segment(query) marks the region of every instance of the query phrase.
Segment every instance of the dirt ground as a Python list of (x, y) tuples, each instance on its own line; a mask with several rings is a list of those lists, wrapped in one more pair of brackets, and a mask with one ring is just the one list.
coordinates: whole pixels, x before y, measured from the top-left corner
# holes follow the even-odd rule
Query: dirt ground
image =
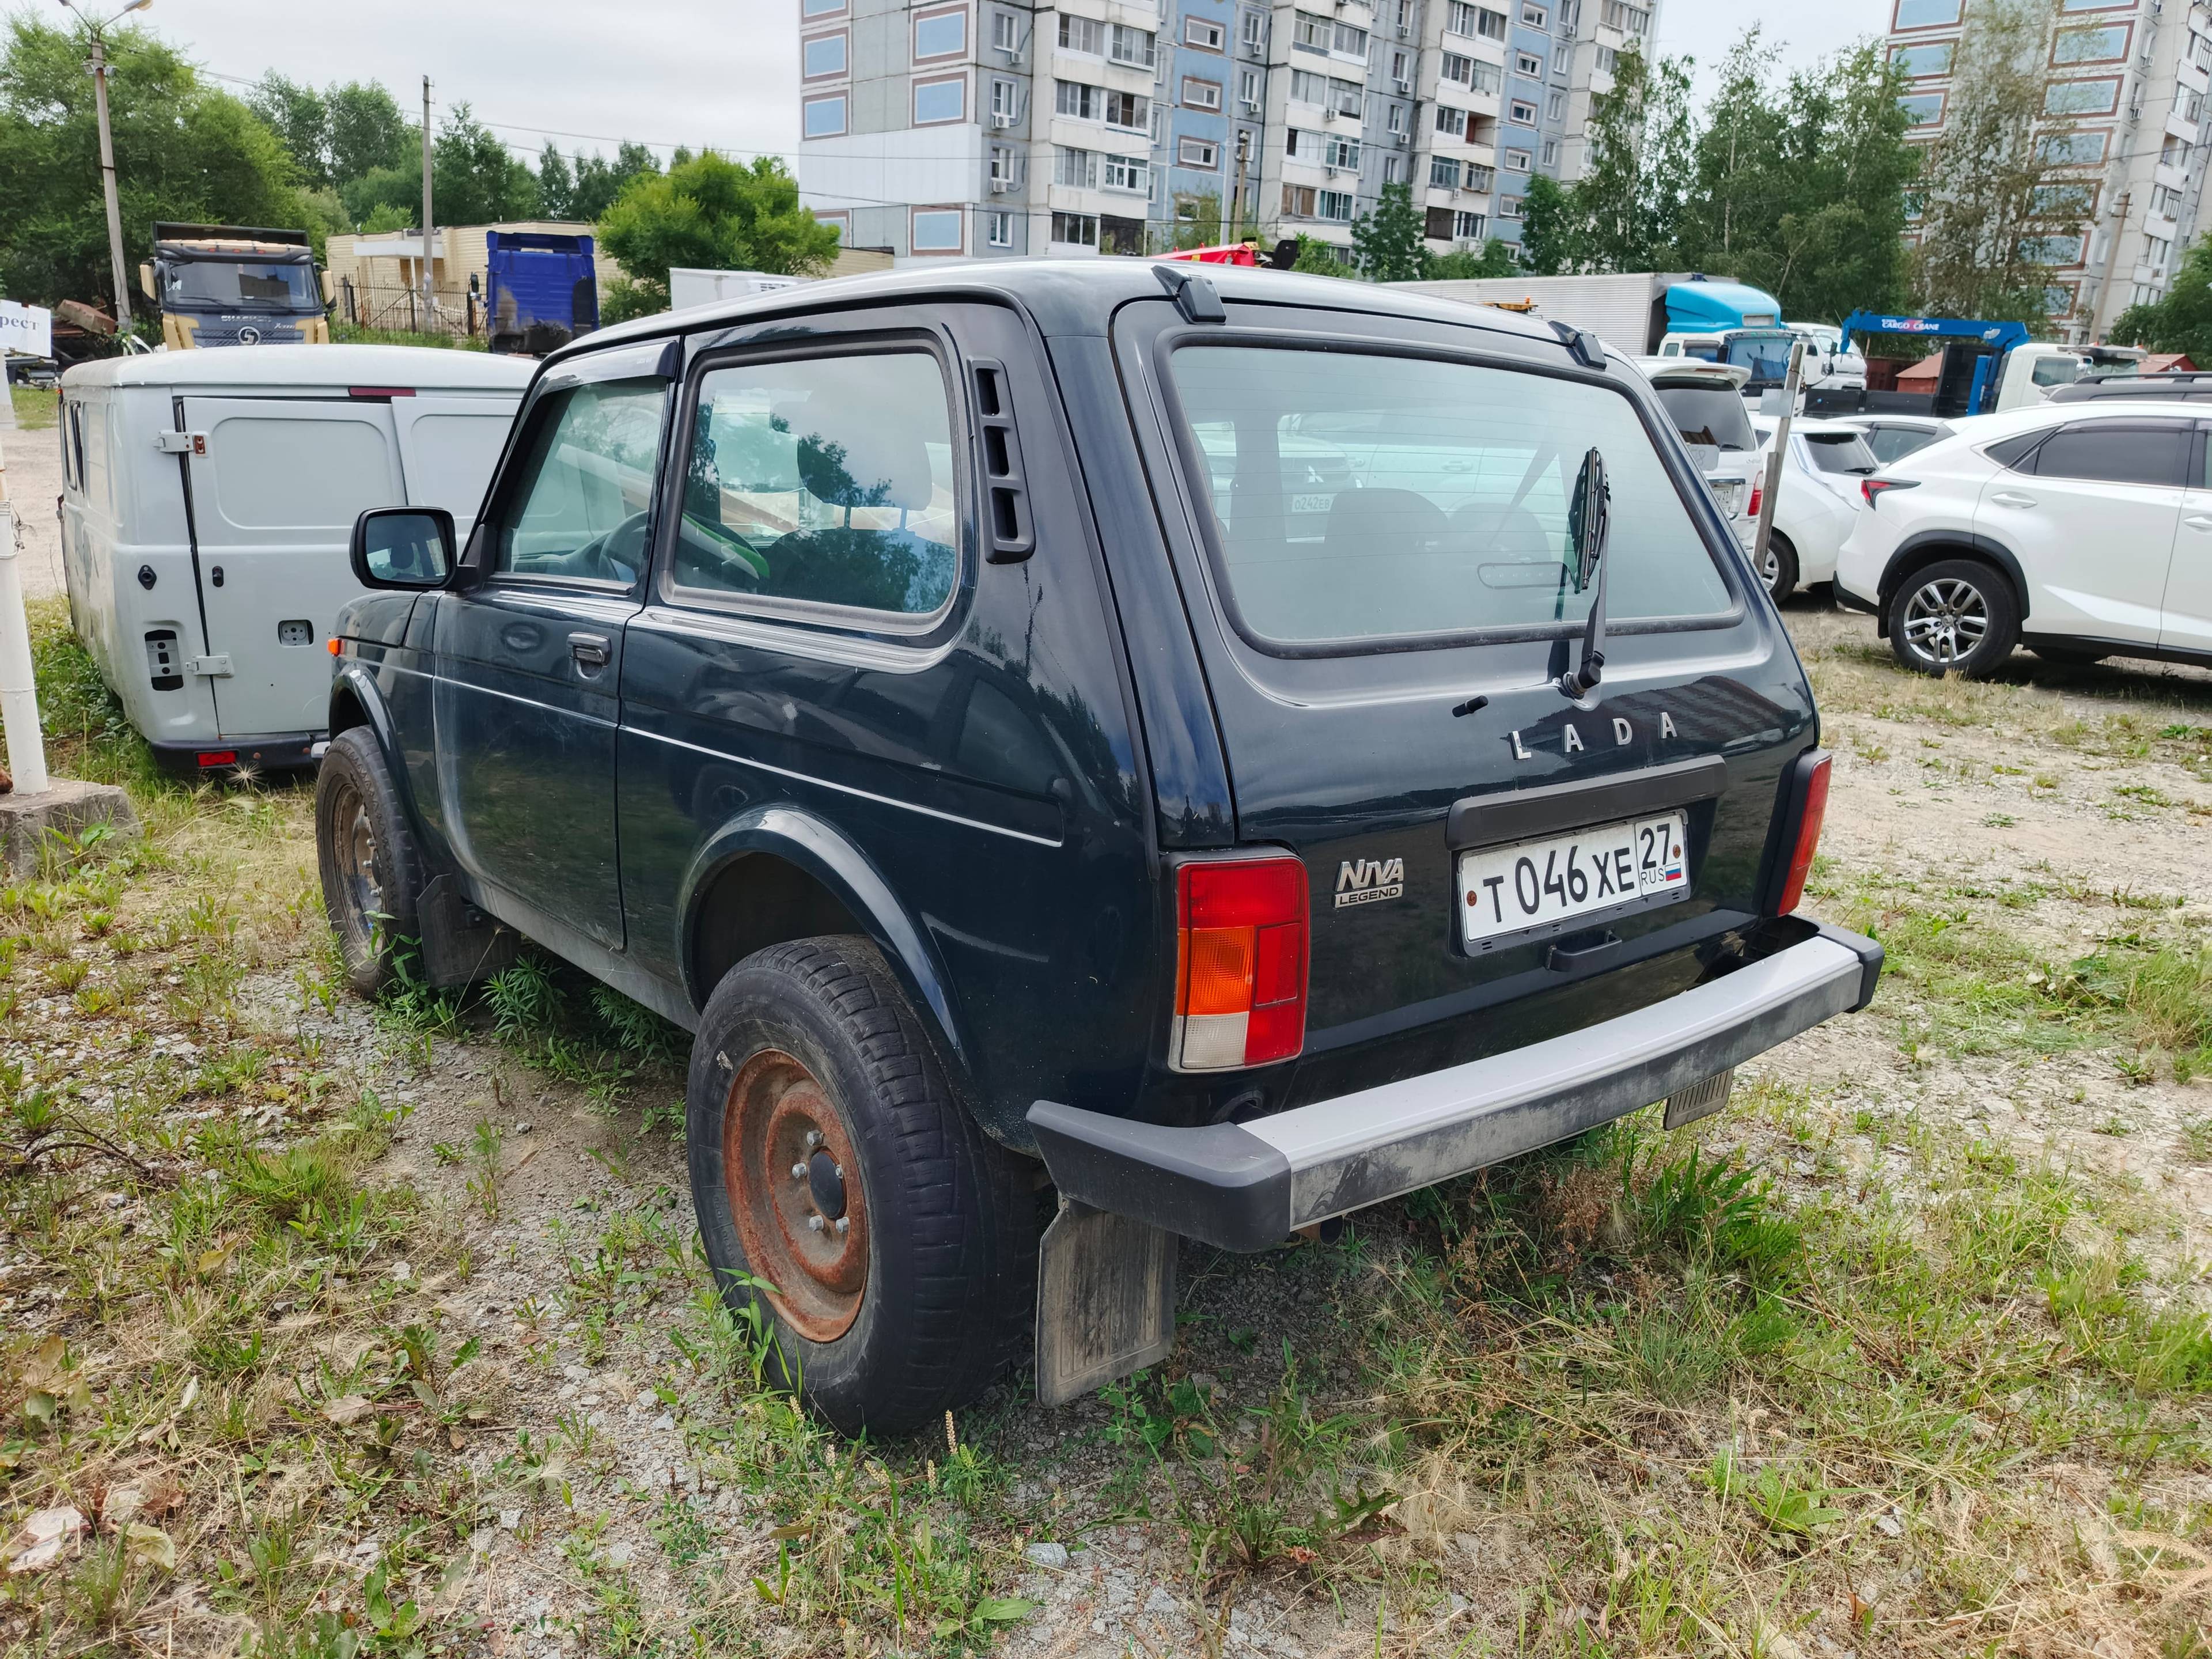
[[(1747, 1067), (1732, 1110), (1678, 1139), (1758, 1172), (1814, 1240), (1892, 1217), (1895, 1265), (1787, 1291), (1802, 1334), (1782, 1368), (1829, 1380), (1803, 1395), (1741, 1358), (1692, 1389), (1667, 1381), (1694, 1360), (1638, 1358), (1666, 1309), (1757, 1285), (1754, 1268), (1621, 1243), (1645, 1212), (1633, 1147), (1586, 1224), (1572, 1218), (1588, 1164), (1533, 1165), (1522, 1185), (1477, 1183), (1456, 1219), (1407, 1203), (1359, 1218), (1346, 1242), (1242, 1259), (1185, 1248), (1179, 1353), (1152, 1382), (1046, 1413), (1012, 1377), (931, 1444), (856, 1451), (729, 1378), (747, 1350), (701, 1289), (680, 1141), (680, 1054), (582, 1064), (529, 1008), (376, 1010), (334, 988), (316, 909), (310, 816), (300, 792), (199, 799), (154, 815), (170, 884), (117, 925), (152, 933), (156, 904), (252, 943), (222, 1017), (88, 1020), (75, 992), (17, 969), (0, 1054), (33, 1075), (196, 1076), (163, 1109), (170, 1147), (202, 1120), (246, 1121), (264, 1150), (333, 1130), (337, 1102), (360, 1096), (347, 1146), (359, 1190), (408, 1194), (400, 1221), (278, 1292), (239, 1284), (276, 1249), (198, 1234), (162, 1293), (116, 1301), (101, 1336), (58, 1240), (88, 1259), (177, 1227), (155, 1188), (95, 1169), (0, 1238), (0, 1303), (18, 1366), (62, 1334), (118, 1403), (72, 1461), (31, 1435), (0, 1468), (0, 1520), (68, 1500), (103, 1528), (115, 1493), (193, 1492), (164, 1523), (177, 1559), (101, 1626), (58, 1577), (0, 1601), (7, 1652), (281, 1650), (351, 1656), (331, 1616), (363, 1652), (840, 1654), (982, 1649), (1049, 1655), (1571, 1653), (2203, 1655), (2212, 1556), (2212, 1094), (2202, 1048), (2203, 979), (2160, 1002), (2158, 964), (2202, 963), (2212, 915), (2212, 675), (2132, 662), (2060, 671), (2025, 658), (1990, 686), (1917, 681), (1893, 670), (1867, 621), (1800, 599), (1788, 617), (1819, 691), (1835, 777), (1810, 910), (1896, 941), (1878, 1000)], [(1946, 1206), (2058, 1192), (2016, 1262), (1960, 1298), (1876, 1327), (1832, 1300), (1969, 1254)], [(1432, 1289), (1439, 1263), (1504, 1262), (1496, 1220), (1528, 1194), (1565, 1241), (1567, 1301), (1522, 1322)], [(2121, 1326), (2179, 1334), (2179, 1361), (2096, 1361)], [(202, 1328), (216, 1298), (271, 1346), (234, 1364)], [(195, 1445), (195, 1396), (251, 1419)], [(204, 1081), (244, 1049), (261, 1057), (245, 1091)], [(289, 1575), (264, 1565), (281, 1524), (300, 1528)], [(1790, 1471), (1819, 1468), (1824, 1485), (1793, 1511)], [(169, 1009), (196, 984), (190, 960), (166, 969)], [(1735, 1459), (1777, 1485), (1734, 1492)], [(1729, 1331), (1770, 1304), (1747, 1291)]]
[(0, 433), (0, 457), (4, 457), (9, 499), (17, 520), (21, 538), (19, 570), (27, 599), (61, 594), (64, 589), (58, 521), (54, 509), (64, 488), (56, 426), (31, 427), (20, 420), (17, 427)]

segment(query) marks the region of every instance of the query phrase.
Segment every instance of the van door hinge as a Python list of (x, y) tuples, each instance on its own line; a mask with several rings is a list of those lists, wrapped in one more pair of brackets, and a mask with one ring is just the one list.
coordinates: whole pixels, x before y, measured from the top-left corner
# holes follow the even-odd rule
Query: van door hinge
[(204, 432), (161, 431), (155, 434), (157, 453), (186, 454), (204, 457), (207, 453), (207, 434)]
[(234, 676), (231, 657), (228, 653), (186, 659), (183, 665), (185, 673), (209, 678), (227, 678)]

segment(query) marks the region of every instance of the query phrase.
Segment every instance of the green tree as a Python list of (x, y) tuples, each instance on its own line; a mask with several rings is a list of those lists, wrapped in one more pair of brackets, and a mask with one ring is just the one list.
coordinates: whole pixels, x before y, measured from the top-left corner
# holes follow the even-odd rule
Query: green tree
[(1334, 245), (1316, 236), (1301, 235), (1297, 238), (1298, 247), (1292, 270), (1301, 273), (1328, 276), (1342, 278), (1356, 276), (1355, 268), (1340, 258)]
[(1571, 269), (1588, 240), (1586, 228), (1577, 218), (1577, 201), (1574, 194), (1547, 175), (1537, 174), (1531, 178), (1522, 201), (1522, 231), (1520, 259), (1531, 274), (1550, 276)]
[(2197, 363), (2212, 363), (2212, 237), (2206, 237), (2191, 246), (2166, 296), (2154, 303), (2130, 306), (2112, 323), (2109, 337), (2116, 343), (2142, 346), (2158, 352), (2184, 352)]
[(2045, 116), (2046, 40), (2056, 15), (2056, 0), (1978, 0), (1969, 10), (1957, 52), (1942, 129), (1926, 149), (1922, 233), (1911, 276), (1918, 306), (1934, 315), (2021, 320), (2039, 331), (2046, 324), (2051, 269), (2068, 242), (2087, 234), (2087, 191), (2057, 171), (2051, 146), (2069, 134), (2069, 123)]
[[(108, 35), (111, 115), (128, 281), (150, 253), (152, 225), (157, 219), (307, 228), (317, 222), (283, 142), (241, 100), (209, 87), (175, 51), (143, 29), (125, 27)], [(85, 71), (85, 43), (73, 33), (19, 14), (7, 21), (0, 67), (0, 289), (12, 297), (47, 305), (65, 298), (113, 303), (92, 82)]]
[(1511, 276), (1523, 269), (1511, 244), (1495, 237), (1487, 240), (1480, 250), (1456, 249), (1443, 254), (1426, 255), (1422, 273), (1426, 280), (1461, 280)]
[(634, 179), (657, 175), (662, 171), (650, 149), (642, 143), (623, 142), (611, 161), (597, 154), (574, 157), (574, 186), (570, 205), (570, 216), (580, 221), (597, 222)]
[(1639, 51), (1624, 51), (1617, 59), (1613, 89), (1593, 98), (1585, 170), (1570, 191), (1573, 201), (1566, 221), (1573, 239), (1565, 252), (1567, 268), (1598, 271), (1634, 271), (1662, 269), (1673, 248), (1693, 171), (1693, 129), (1689, 106), (1689, 60), (1682, 58), (1649, 59)]
[(662, 173), (634, 179), (598, 222), (599, 246), (613, 258), (633, 286), (623, 306), (650, 301), (652, 309), (666, 309), (671, 267), (750, 270), (778, 274), (815, 275), (828, 268), (840, 240), (836, 227), (821, 224), (799, 203), (797, 184), (777, 157), (762, 156), (743, 166), (709, 150)]
[(1416, 281), (1425, 270), (1425, 222), (1423, 211), (1413, 204), (1410, 185), (1403, 181), (1383, 184), (1375, 210), (1354, 221), (1352, 242), (1363, 274), (1374, 282)]
[[(477, 224), (539, 217), (538, 177), (475, 117), (468, 103), (456, 104), (443, 121), (433, 149), (434, 214), (441, 224)], [(366, 225), (380, 208), (404, 211), (409, 226), (419, 224), (422, 173), (418, 153), (398, 166), (376, 168), (341, 188), (348, 211), (356, 223)]]
[(295, 164), (301, 181), (312, 188), (325, 188), (333, 183), (330, 170), (330, 110), (323, 94), (313, 88), (291, 80), (271, 69), (246, 93), (246, 102), (277, 135)]
[(338, 188), (379, 168), (401, 167), (415, 159), (419, 177), (420, 124), (409, 120), (391, 93), (379, 82), (353, 82), (330, 86), (323, 94), (327, 117), (329, 177)]
[(573, 212), (574, 191), (574, 173), (557, 146), (550, 138), (545, 144), (537, 169), (540, 210), (545, 217), (555, 220), (567, 220)]

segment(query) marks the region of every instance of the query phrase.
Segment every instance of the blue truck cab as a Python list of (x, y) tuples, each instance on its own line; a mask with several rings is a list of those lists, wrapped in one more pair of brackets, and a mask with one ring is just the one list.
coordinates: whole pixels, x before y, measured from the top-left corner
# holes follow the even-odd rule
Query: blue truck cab
[(543, 354), (598, 328), (599, 317), (594, 245), (592, 236), (562, 233), (492, 230), (487, 232), (485, 312), (489, 349), (496, 353)]
[(523, 937), (692, 1030), (686, 1149), (703, 1244), (729, 1299), (766, 1308), (790, 1382), (835, 1424), (883, 1434), (915, 1428), (1030, 1358), (1047, 1405), (1157, 1359), (1172, 1346), (1177, 1239), (1246, 1251), (1666, 1100), (1671, 1122), (1719, 1108), (1737, 1064), (1872, 996), (1880, 947), (1796, 915), (1826, 799), (1827, 762), (1808, 682), (1778, 617), (1644, 377), (1589, 334), (1492, 310), (1288, 273), (1091, 258), (1013, 262), (853, 277), (606, 329), (544, 362), (465, 546), (436, 511), (378, 509), (356, 525), (352, 559), (373, 592), (343, 614), (316, 816), (325, 897), (356, 986), (374, 994), (402, 969), (452, 985), (497, 969)]
[(1755, 402), (1761, 392), (1784, 386), (1795, 332), (1783, 324), (1779, 302), (1771, 294), (1741, 283), (1701, 279), (1672, 284), (1665, 290), (1666, 329), (1655, 354), (1661, 358), (1691, 357), (1744, 368), (1748, 373), (1743, 393)]

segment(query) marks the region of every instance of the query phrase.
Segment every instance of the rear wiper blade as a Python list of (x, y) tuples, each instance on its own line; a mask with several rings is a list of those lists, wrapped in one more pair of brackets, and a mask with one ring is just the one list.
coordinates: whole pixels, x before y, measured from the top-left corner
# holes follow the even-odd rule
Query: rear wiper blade
[(1571, 702), (1581, 702), (1601, 680), (1604, 661), (1607, 586), (1609, 560), (1605, 556), (1609, 532), (1609, 489), (1601, 452), (1594, 447), (1585, 455), (1570, 525), (1578, 578), (1577, 589), (1590, 588), (1592, 598), (1578, 665), (1558, 677), (1555, 687)]

